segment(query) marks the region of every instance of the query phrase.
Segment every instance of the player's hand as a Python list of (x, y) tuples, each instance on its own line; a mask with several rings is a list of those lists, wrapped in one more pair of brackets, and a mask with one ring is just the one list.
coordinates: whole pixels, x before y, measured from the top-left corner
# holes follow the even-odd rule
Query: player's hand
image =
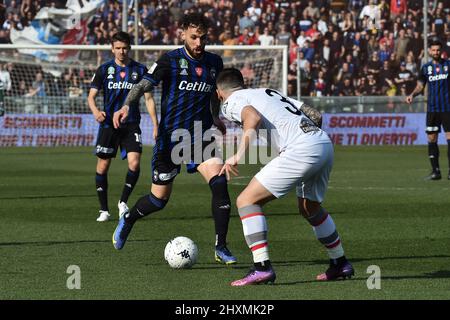
[(125, 121), (128, 116), (129, 107), (127, 106), (123, 106), (120, 110), (116, 111), (113, 116), (113, 120), (114, 128), (119, 128), (120, 124), (121, 123)]
[(407, 96), (405, 100), (407, 102), (405, 103), (411, 104), (413, 100), (413, 96), (412, 95), (408, 95), (410, 96)]
[(234, 156), (226, 160), (224, 165), (219, 173), (219, 175), (223, 175), (225, 173), (227, 180), (231, 180), (231, 174), (235, 176), (238, 176), (239, 172), (237, 168), (238, 162), (238, 160), (236, 156)]
[(106, 118), (106, 113), (103, 111), (97, 111), (94, 115), (96, 121), (100, 123), (104, 121)]
[(214, 118), (214, 124), (220, 132), (224, 135), (226, 134), (226, 127), (222, 120), (219, 119), (221, 118), (215, 117)]

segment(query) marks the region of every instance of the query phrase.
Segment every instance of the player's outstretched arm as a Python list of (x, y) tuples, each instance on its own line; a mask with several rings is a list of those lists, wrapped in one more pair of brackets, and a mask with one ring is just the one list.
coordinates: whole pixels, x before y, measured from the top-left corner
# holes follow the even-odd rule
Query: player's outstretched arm
[(158, 132), (158, 121), (156, 109), (156, 105), (152, 94), (149, 92), (145, 92), (144, 94), (146, 107), (152, 121), (153, 125), (153, 138), (156, 140)]
[(134, 103), (139, 101), (140, 97), (146, 92), (150, 92), (153, 88), (153, 86), (150, 81), (146, 79), (142, 79), (140, 82), (133, 86), (129, 93), (128, 94), (124, 104), (125, 105), (129, 106)]
[(417, 84), (415, 88), (412, 93), (408, 96), (407, 95), (406, 100), (405, 98), (406, 103), (411, 104), (413, 100), (414, 97), (420, 93), (424, 89), (424, 85), (421, 81), (417, 81)]
[(260, 124), (262, 118), (260, 114), (253, 106), (250, 105), (243, 108), (241, 112), (241, 120), (243, 128), (243, 134), (236, 154), (226, 160), (224, 165), (219, 174), (220, 175), (225, 173), (228, 181), (231, 178), (230, 173), (236, 176), (238, 175), (237, 165), (239, 161), (245, 153), (249, 146), (251, 142), (256, 136), (256, 130)]

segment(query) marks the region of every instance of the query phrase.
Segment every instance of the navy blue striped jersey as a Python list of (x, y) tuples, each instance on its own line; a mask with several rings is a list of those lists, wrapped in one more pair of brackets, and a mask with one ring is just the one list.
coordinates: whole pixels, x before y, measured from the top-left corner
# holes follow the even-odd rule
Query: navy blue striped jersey
[(450, 60), (446, 59), (447, 60), (442, 59), (439, 63), (435, 64), (431, 61), (423, 65), (418, 79), (424, 84), (428, 84), (428, 112), (450, 112), (450, 81), (449, 76)]
[[(104, 110), (106, 114), (106, 119), (102, 124), (105, 126), (112, 126), (112, 121), (114, 112), (120, 109), (123, 105), (129, 92), (134, 84), (136, 84), (142, 80), (144, 74), (146, 74), (148, 70), (146, 66), (130, 59), (130, 62), (124, 67), (117, 65), (114, 60), (105, 63), (100, 66), (95, 73), (92, 79), (90, 87), (99, 90), (103, 90), (104, 104)], [(129, 115), (125, 123), (139, 123), (141, 118), (139, 108), (139, 100), (130, 106)]]
[(192, 138), (193, 134), (194, 121), (202, 121), (202, 132), (211, 128), (213, 122), (210, 107), (210, 100), (212, 95), (216, 88), (215, 84), (216, 76), (223, 68), (223, 63), (221, 57), (215, 54), (206, 51), (199, 60), (191, 58), (184, 47), (166, 53), (153, 65), (144, 77), (156, 87), (162, 80), (161, 115), (157, 145), (158, 150), (161, 150), (169, 145), (173, 146), (174, 144), (170, 142), (172, 132), (177, 129), (186, 129), (190, 131)]

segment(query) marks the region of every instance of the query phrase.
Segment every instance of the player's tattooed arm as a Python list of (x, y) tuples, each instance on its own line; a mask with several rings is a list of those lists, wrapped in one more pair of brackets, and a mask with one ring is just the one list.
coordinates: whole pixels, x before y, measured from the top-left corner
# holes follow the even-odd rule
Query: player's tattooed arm
[(321, 128), (322, 124), (322, 116), (320, 112), (316, 109), (304, 103), (301, 107), (300, 110), (310, 119), (314, 122), (314, 124), (320, 128)]
[(149, 80), (143, 79), (140, 82), (133, 86), (133, 87), (128, 94), (124, 104), (126, 106), (131, 106), (129, 105), (135, 102), (138, 102), (140, 98), (145, 92), (149, 92), (153, 89), (153, 85), (152, 84)]

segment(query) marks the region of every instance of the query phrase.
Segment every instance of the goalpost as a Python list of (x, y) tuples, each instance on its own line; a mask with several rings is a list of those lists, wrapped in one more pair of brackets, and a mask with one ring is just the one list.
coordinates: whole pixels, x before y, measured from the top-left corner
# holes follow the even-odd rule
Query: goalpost
[[(93, 118), (87, 103), (87, 97), (92, 76), (99, 65), (113, 58), (110, 45), (79, 46), (75, 45), (0, 45), (0, 70), (10, 73), (11, 85), (8, 91), (3, 84), (5, 116), (0, 117), (0, 145), (49, 145), (94, 145), (98, 125)], [(287, 94), (288, 62), (288, 46), (218, 46), (207, 46), (206, 50), (216, 53), (222, 57), (225, 67), (234, 67), (242, 70), (247, 86), (252, 87), (269, 87)], [(181, 46), (141, 46), (132, 46), (130, 57), (137, 61), (150, 67), (164, 52), (175, 49)], [(160, 107), (161, 89), (159, 85), (153, 92), (158, 111)], [(146, 132), (151, 126), (149, 118), (144, 116), (141, 125)], [(100, 109), (104, 106), (101, 92), (96, 101)], [(144, 138), (144, 144), (153, 144), (152, 138)], [(141, 113), (147, 112), (141, 98)]]

